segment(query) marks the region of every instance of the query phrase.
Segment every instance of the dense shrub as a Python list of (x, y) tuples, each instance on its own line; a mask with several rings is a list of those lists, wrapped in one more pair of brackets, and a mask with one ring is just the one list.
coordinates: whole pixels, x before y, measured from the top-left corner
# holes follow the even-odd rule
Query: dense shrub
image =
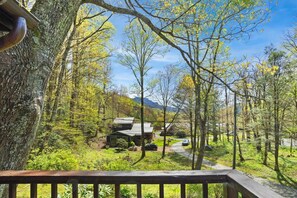
[(129, 142), (129, 147), (134, 147), (135, 145), (136, 144), (132, 141)]
[(117, 139), (117, 147), (125, 149), (128, 148), (128, 143), (125, 139), (121, 138)]
[(124, 188), (121, 188), (120, 192), (121, 198), (131, 198), (133, 195), (131, 191), (129, 191), (131, 190), (126, 187), (122, 187)]
[(39, 156), (33, 157), (28, 161), (27, 167), (28, 169), (37, 170), (74, 170), (78, 169), (79, 165), (79, 163), (76, 157), (70, 150), (65, 150), (59, 149), (52, 152), (43, 151)]
[(180, 131), (176, 133), (176, 136), (179, 138), (185, 138), (186, 137), (186, 133), (184, 131)]

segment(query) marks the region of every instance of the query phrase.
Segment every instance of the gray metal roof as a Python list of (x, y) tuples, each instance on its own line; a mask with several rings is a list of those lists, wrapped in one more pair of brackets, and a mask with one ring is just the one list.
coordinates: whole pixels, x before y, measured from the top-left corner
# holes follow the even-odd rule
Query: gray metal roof
[[(118, 131), (116, 132), (121, 133), (132, 137), (135, 136), (140, 136), (141, 134), (141, 124), (139, 123), (134, 123), (132, 129), (130, 130), (124, 130)], [(153, 127), (151, 127), (151, 123), (144, 123), (144, 133), (152, 133), (153, 131)]]
[(124, 117), (122, 118), (115, 118), (113, 122), (115, 124), (133, 124), (134, 120), (134, 117)]
[[(153, 127), (151, 127), (151, 123), (144, 123), (144, 131), (147, 132), (152, 132), (153, 131)], [(141, 123), (134, 123), (132, 127), (131, 131), (141, 131)]]

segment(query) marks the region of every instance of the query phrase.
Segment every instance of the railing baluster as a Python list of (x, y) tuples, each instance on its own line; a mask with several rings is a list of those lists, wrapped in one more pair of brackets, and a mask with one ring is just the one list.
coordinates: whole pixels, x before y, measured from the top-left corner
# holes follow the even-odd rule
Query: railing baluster
[(181, 191), (181, 196), (179, 197), (183, 198), (186, 198), (186, 187), (184, 186), (187, 186), (183, 183), (181, 184), (180, 185), (181, 188), (180, 193)]
[(94, 198), (98, 198), (99, 191), (98, 188), (98, 184), (96, 183), (94, 184), (93, 185), (93, 196)]
[(120, 198), (120, 184), (115, 184), (115, 198)]
[(238, 193), (230, 184), (226, 183), (224, 185), (224, 198), (238, 198)]
[(17, 186), (16, 184), (9, 184), (9, 198), (16, 198)]
[(203, 198), (208, 198), (208, 183), (204, 182), (203, 183)]
[(141, 198), (142, 197), (142, 193), (141, 184), (137, 184), (137, 198)]
[(164, 198), (164, 184), (159, 184), (159, 196), (160, 198)]
[(58, 193), (57, 188), (57, 184), (56, 183), (52, 183), (51, 186), (51, 198), (57, 198), (57, 193), (58, 195), (57, 191)]
[(74, 198), (78, 198), (78, 184), (77, 183), (73, 183), (72, 186), (72, 197)]
[(33, 198), (37, 198), (37, 184), (35, 183), (31, 183), (30, 186), (30, 197)]

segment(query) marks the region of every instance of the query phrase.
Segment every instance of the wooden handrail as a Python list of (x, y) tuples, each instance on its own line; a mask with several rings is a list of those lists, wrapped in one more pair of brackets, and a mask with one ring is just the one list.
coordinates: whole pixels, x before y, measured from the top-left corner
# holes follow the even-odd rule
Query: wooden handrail
[(210, 183), (220, 183), (227, 182), (227, 174), (231, 171), (227, 170), (199, 171), (31, 171), (27, 170), (25, 171), (0, 171), (0, 184), (9, 183), (29, 183), (33, 182), (38, 183), (70, 183), (75, 182), (85, 184), (93, 184), (95, 181), (99, 184), (113, 184), (117, 183), (122, 184), (135, 184), (139, 183), (144, 184), (158, 184), (162, 183), (171, 184), (188, 183), (186, 184), (195, 183), (202, 183), (206, 180)]
[(22, 41), (25, 36), (27, 31), (27, 27), (26, 20), (22, 17), (18, 17), (15, 21), (13, 29), (6, 35), (0, 38), (0, 52), (10, 48), (16, 45)]
[(93, 184), (94, 188), (94, 197), (98, 197), (98, 184), (115, 184), (115, 197), (120, 197), (120, 184), (137, 184), (137, 197), (141, 197), (141, 184), (159, 184), (159, 189), (160, 197), (164, 197), (164, 184), (180, 184), (181, 193), (181, 197), (186, 197), (185, 192), (186, 184), (202, 184), (203, 188), (203, 197), (208, 197), (208, 184), (215, 183), (223, 183), (224, 187), (225, 197), (237, 197), (239, 192), (245, 197), (254, 198), (252, 197), (275, 198), (280, 198), (281, 196), (267, 188), (259, 184), (247, 176), (235, 170), (218, 170), (188, 171), (109, 171), (28, 171), (0, 171), (0, 184), (9, 184), (12, 195), (11, 197), (15, 197), (16, 188), (16, 184), (31, 183), (31, 195), (35, 198), (37, 190), (35, 184), (52, 184), (52, 197), (57, 197), (57, 184), (61, 184), (65, 183), (72, 184), (73, 197), (77, 197), (77, 184)]

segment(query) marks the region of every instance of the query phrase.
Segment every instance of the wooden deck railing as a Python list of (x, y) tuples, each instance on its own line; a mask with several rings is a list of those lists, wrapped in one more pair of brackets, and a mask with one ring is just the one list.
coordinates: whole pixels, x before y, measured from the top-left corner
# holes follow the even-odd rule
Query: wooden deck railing
[(142, 184), (159, 184), (159, 197), (164, 198), (164, 184), (180, 184), (180, 198), (186, 198), (186, 184), (202, 184), (203, 198), (208, 197), (208, 184), (223, 183), (224, 185), (224, 197), (235, 198), (240, 194), (243, 198), (258, 197), (277, 198), (281, 196), (254, 181), (250, 178), (235, 170), (213, 170), (211, 171), (134, 171), (130, 172), (116, 171), (109, 171), (105, 172), (97, 171), (0, 171), (0, 184), (9, 184), (9, 198), (13, 198), (17, 197), (17, 184), (30, 184), (30, 198), (37, 198), (37, 184), (51, 184), (51, 198), (57, 198), (58, 194), (58, 184), (72, 184), (72, 198), (78, 198), (78, 184), (93, 184), (93, 197), (98, 198), (98, 184), (115, 184), (115, 197), (120, 198), (120, 184), (132, 184), (136, 185), (137, 193), (137, 198), (142, 198)]

